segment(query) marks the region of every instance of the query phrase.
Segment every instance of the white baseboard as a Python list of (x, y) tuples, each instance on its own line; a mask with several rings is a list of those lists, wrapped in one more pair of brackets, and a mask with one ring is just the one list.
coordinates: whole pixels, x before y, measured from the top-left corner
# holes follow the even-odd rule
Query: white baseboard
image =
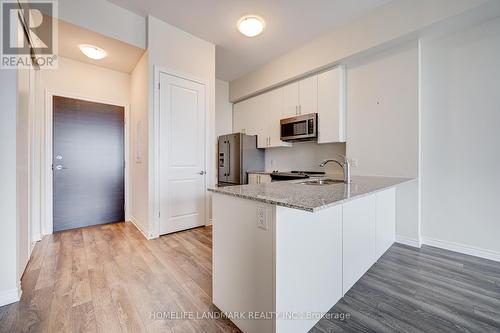
[(396, 235), (396, 242), (402, 244), (407, 245), (413, 247), (420, 248), (421, 246), (421, 240), (401, 235)]
[(463, 244), (426, 237), (423, 237), (423, 244), (440, 248), (460, 253), (474, 256), (495, 261), (500, 262), (500, 252), (485, 249)]
[(0, 292), (0, 306), (2, 306), (17, 302), (20, 300), (22, 292), (20, 285), (19, 287), (12, 289)]
[(207, 226), (211, 226), (213, 222), (212, 218), (209, 218), (206, 224), (204, 225)]
[(150, 236), (149, 236), (147, 232), (143, 229), (142, 225), (131, 215), (129, 220), (140, 232), (145, 238), (149, 240), (155, 238)]

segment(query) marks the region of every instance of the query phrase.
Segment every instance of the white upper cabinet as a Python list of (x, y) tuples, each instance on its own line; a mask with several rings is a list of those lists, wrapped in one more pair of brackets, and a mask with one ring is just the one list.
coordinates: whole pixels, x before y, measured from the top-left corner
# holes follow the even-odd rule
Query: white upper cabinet
[(328, 71), (318, 74), (318, 92), (317, 96), (318, 128), (318, 143), (346, 142), (346, 122), (345, 91), (345, 66), (339, 66)]
[(299, 99), (298, 114), (301, 115), (313, 113), (318, 113), (318, 78), (317, 74), (299, 81)]
[(280, 120), (283, 116), (283, 89), (277, 89), (248, 99), (234, 104), (234, 132), (241, 132), (250, 135), (257, 135), (257, 147), (261, 148), (282, 147), (291, 146), (291, 144), (280, 140)]
[(234, 132), (240, 132), (250, 135), (258, 135), (258, 148), (265, 148), (291, 146), (292, 143), (280, 141), (280, 120), (286, 118), (312, 113), (318, 113), (318, 143), (324, 143), (345, 142), (346, 138), (345, 127), (345, 70), (342, 65), (330, 70), (304, 79), (239, 102), (234, 105)]
[(268, 122), (268, 131), (269, 141), (268, 143), (269, 147), (288, 147), (292, 145), (291, 143), (282, 141), (280, 140), (281, 135), (280, 120), (286, 118), (284, 108), (284, 88), (278, 88), (267, 93), (269, 96), (269, 111), (267, 120)]
[(287, 118), (292, 117), (298, 115), (299, 97), (299, 82), (295, 82), (290, 84), (286, 85), (281, 88), (277, 88), (283, 90), (283, 118)]
[(253, 112), (253, 118), (252, 122), (254, 125), (254, 132), (253, 134), (257, 135), (257, 148), (264, 148), (268, 147), (269, 138), (268, 133), (268, 125), (269, 103), (269, 94), (267, 93), (256, 96), (257, 97), (252, 98), (255, 100), (255, 104)]
[(245, 100), (234, 105), (234, 132), (240, 132), (249, 135), (255, 135), (262, 136), (264, 131), (262, 127), (266, 126), (265, 119), (268, 107), (268, 98), (264, 95), (258, 95), (258, 96)]
[(316, 74), (312, 76), (299, 81), (288, 84), (278, 89), (283, 89), (283, 118), (293, 117), (299, 115), (317, 112), (318, 100), (317, 101), (318, 93), (318, 78)]
[(252, 120), (252, 104), (253, 104), (251, 99), (248, 99), (235, 104), (234, 103), (233, 114), (233, 132), (239, 132), (250, 135), (253, 130), (248, 127), (253, 125), (250, 123)]

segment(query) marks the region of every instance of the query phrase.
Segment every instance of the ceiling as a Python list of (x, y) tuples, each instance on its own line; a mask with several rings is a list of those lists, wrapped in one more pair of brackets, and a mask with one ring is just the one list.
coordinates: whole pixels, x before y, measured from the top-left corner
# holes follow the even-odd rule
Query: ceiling
[[(79, 27), (69, 23), (59, 20), (58, 33), (58, 54), (60, 56), (122, 72), (129, 73), (133, 70), (135, 66), (144, 52), (144, 50), (118, 40), (104, 36), (95, 32)], [(99, 60), (94, 60), (87, 57), (79, 50), (79, 44), (90, 44), (104, 49), (108, 55), (106, 58)]]
[[(233, 80), (255, 69), (281, 55), (323, 34), (333, 30), (360, 16), (376, 7), (388, 2), (387, 0), (205, 0), (109, 0), (144, 17), (150, 14), (181, 29), (217, 45), (216, 50), (216, 77), (228, 81)], [(253, 38), (244, 37), (236, 30), (236, 24), (239, 18), (246, 14), (256, 14), (262, 16), (266, 22), (266, 28), (262, 34)]]

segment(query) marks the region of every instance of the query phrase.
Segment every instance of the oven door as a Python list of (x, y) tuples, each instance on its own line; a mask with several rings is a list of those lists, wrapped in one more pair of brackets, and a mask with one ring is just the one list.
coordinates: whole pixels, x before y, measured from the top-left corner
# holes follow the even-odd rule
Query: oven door
[(317, 113), (312, 113), (314, 114), (309, 114), (290, 118), (282, 119), (280, 122), (281, 134), (280, 136), (282, 141), (311, 140), (317, 138)]

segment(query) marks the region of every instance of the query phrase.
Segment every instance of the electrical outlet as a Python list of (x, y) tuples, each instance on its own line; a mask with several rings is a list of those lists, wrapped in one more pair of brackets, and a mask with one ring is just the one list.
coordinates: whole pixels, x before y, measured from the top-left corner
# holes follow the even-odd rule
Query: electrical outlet
[(266, 215), (266, 209), (263, 207), (258, 207), (257, 210), (257, 227), (262, 229), (264, 230), (268, 230), (268, 225)]

